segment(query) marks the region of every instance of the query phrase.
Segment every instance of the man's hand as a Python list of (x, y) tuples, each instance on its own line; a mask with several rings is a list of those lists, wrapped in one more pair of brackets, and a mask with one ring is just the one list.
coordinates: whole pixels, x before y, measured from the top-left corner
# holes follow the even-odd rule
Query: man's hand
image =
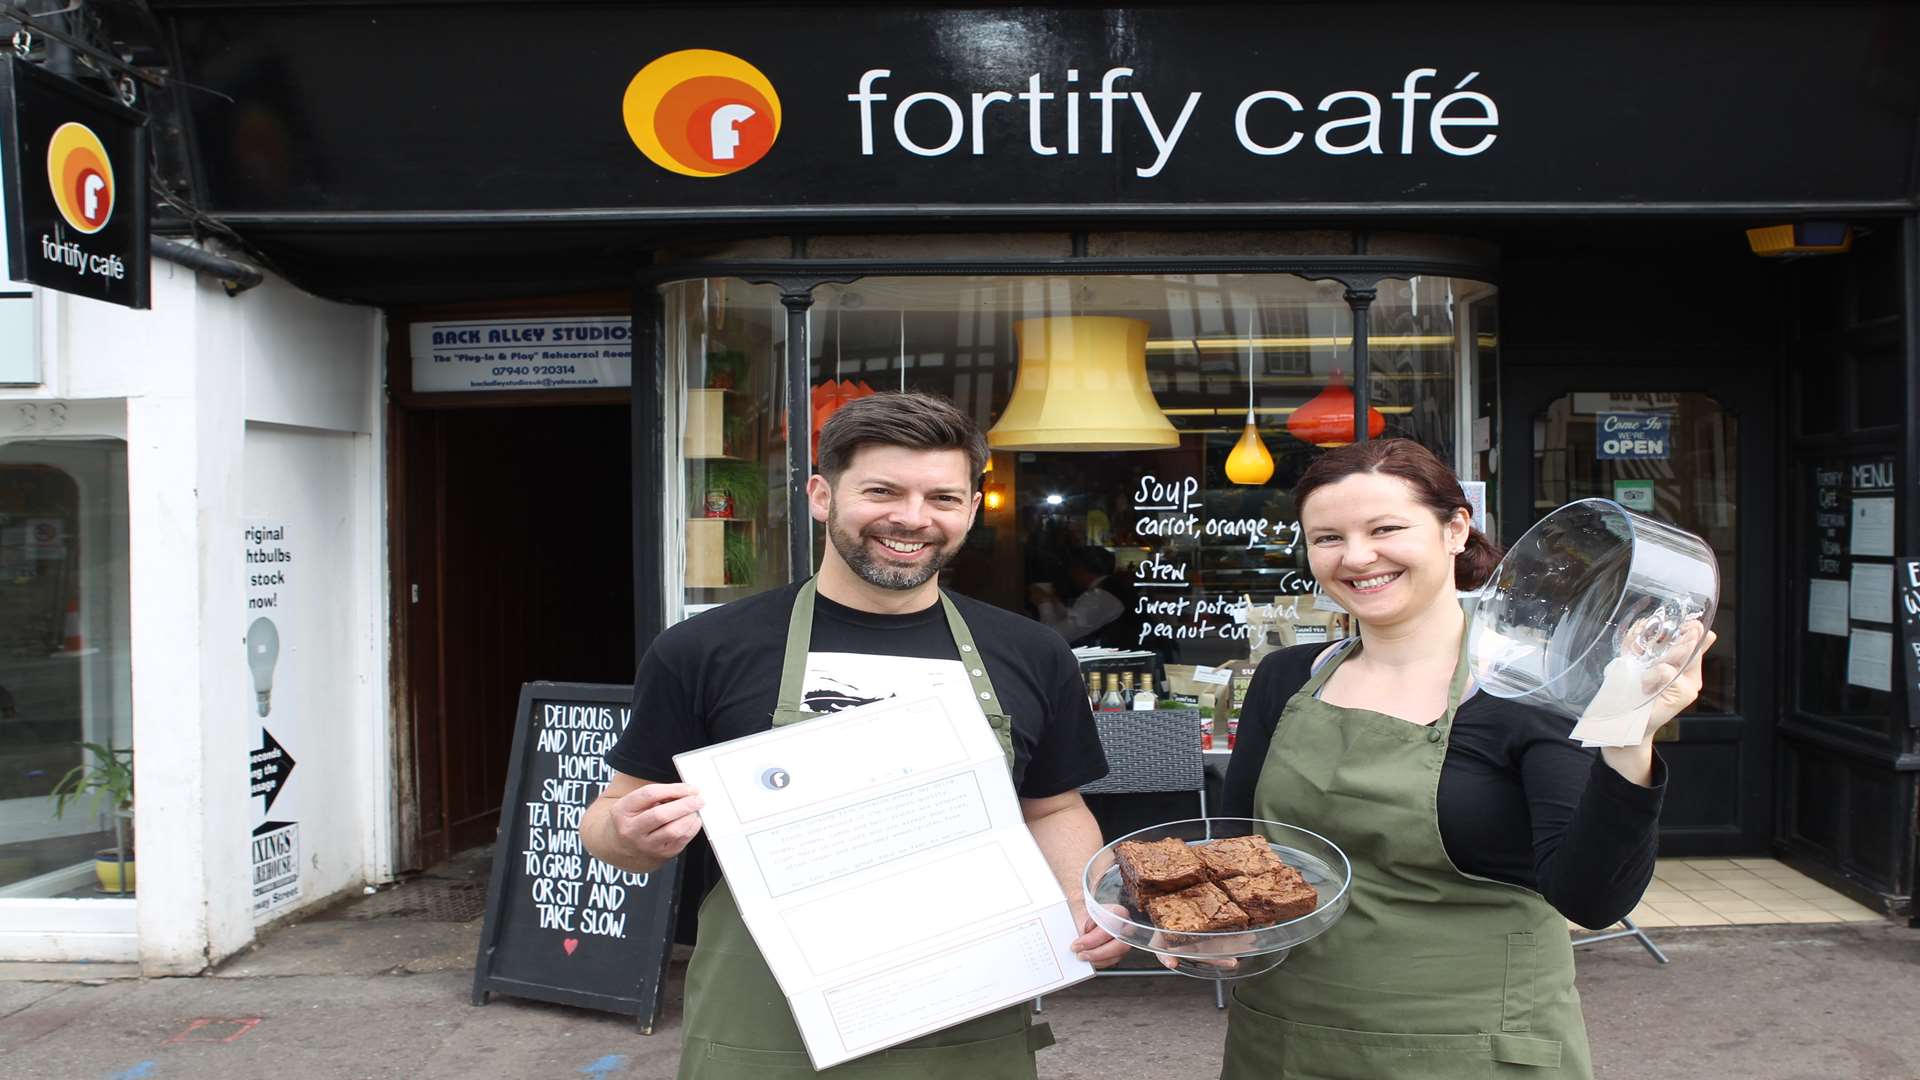
[(698, 812), (705, 803), (692, 785), (637, 781), (619, 777), (587, 812), (580, 831), (590, 853), (601, 860), (636, 872), (649, 872), (678, 855), (699, 831), (701, 824)]
[[(1104, 969), (1115, 965), (1132, 948), (1128, 944), (1113, 937), (1095, 924), (1091, 916), (1084, 916), (1080, 926), (1082, 933), (1072, 944), (1073, 951), (1082, 959), (1097, 969)], [(1126, 908), (1115, 905), (1107, 905), (1108, 909), (1124, 918), (1126, 914)]]

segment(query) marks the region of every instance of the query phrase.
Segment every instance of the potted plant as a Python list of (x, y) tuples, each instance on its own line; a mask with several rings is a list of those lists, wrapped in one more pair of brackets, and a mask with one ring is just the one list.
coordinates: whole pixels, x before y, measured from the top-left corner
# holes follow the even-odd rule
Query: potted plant
[(752, 461), (716, 460), (705, 463), (704, 487), (707, 492), (727, 492), (732, 516), (745, 519), (757, 518), (765, 502), (767, 491), (767, 483), (762, 463)]
[[(62, 817), (69, 802), (87, 797), (90, 812), (97, 815), (103, 803), (110, 803), (113, 810), (117, 847), (96, 851), (95, 868), (101, 890), (115, 893), (131, 893), (135, 887), (135, 869), (132, 828), (133, 788), (132, 748), (116, 748), (92, 742), (82, 744), (93, 760), (76, 765), (56, 784), (51, 793), (56, 800), (55, 818)], [(123, 834), (121, 821), (128, 822)]]

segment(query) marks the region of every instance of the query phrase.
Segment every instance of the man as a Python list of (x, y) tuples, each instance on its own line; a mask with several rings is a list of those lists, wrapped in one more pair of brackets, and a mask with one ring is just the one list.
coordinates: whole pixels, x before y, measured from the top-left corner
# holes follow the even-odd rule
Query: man
[(1112, 552), (1105, 547), (1085, 546), (1073, 548), (1067, 563), (1068, 576), (1078, 593), (1071, 605), (1063, 603), (1049, 583), (1034, 584), (1029, 594), (1042, 622), (1072, 645), (1139, 648), (1139, 617), (1135, 610), (1137, 596), (1130, 582), (1115, 575), (1116, 561)]
[[(961, 597), (943, 598), (936, 575), (962, 545), (982, 500), (977, 486), (988, 448), (975, 424), (950, 403), (927, 395), (880, 393), (842, 406), (824, 426), (808, 491), (813, 519), (826, 523), (829, 542), (814, 580), (734, 602), (670, 628), (650, 647), (635, 678), (634, 723), (605, 757), (614, 778), (581, 822), (582, 841), (596, 858), (636, 872), (648, 872), (681, 852), (699, 830), (700, 793), (674, 779), (673, 753), (805, 720), (806, 715), (878, 700), (938, 678), (970, 678), (983, 700), (983, 717), (1011, 718), (997, 725), (1029, 830), (1060, 881), (1082, 931), (1073, 949), (1095, 966), (1111, 966), (1128, 948), (1091, 925), (1081, 910), (1080, 870), (1101, 844), (1100, 830), (1076, 790), (1107, 771), (1075, 660), (1061, 640), (1030, 619)], [(739, 1080), (812, 1071), (785, 1000), (744, 926), (723, 881), (701, 905), (698, 939), (688, 972), (680, 1077), (685, 1080)], [(1034, 1051), (1052, 1040), (1023, 1005), (984, 1016), (843, 1067), (865, 1077), (934, 1079), (1034, 1077)], [(799, 686), (783, 679), (786, 656), (805, 656)]]

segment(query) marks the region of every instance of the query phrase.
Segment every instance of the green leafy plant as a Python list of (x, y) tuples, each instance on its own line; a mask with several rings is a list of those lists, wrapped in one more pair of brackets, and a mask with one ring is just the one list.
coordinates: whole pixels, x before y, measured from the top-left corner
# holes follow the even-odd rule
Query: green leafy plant
[(68, 802), (85, 797), (90, 800), (90, 812), (97, 814), (103, 802), (110, 802), (114, 810), (131, 810), (133, 803), (133, 789), (132, 748), (114, 748), (94, 742), (82, 742), (82, 746), (92, 755), (93, 760), (75, 766), (56, 784), (51, 793), (56, 800), (55, 817), (62, 817)]
[(694, 493), (696, 497), (704, 495), (705, 490), (726, 490), (732, 497), (735, 517), (756, 519), (765, 503), (767, 483), (762, 464), (757, 462), (712, 460), (705, 464), (704, 491)]
[(749, 360), (745, 352), (737, 350), (713, 350), (708, 352), (706, 359), (706, 386), (710, 388), (729, 389), (743, 388), (748, 376)]
[(757, 573), (757, 558), (750, 536), (743, 532), (729, 528), (724, 547), (724, 566), (726, 579), (729, 585), (748, 585), (753, 583)]

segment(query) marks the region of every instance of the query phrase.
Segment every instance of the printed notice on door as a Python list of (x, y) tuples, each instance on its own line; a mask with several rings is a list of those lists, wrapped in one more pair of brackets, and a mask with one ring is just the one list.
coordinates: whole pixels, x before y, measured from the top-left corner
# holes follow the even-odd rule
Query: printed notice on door
[(783, 990), (816, 1070), (823, 1069), (1078, 982), (1093, 971), (1070, 951), (1077, 934), (1062, 890), (1025, 825), (1000, 746), (965, 684), (939, 685), (675, 757), (678, 773), (704, 795), (703, 825), (745, 922)]

